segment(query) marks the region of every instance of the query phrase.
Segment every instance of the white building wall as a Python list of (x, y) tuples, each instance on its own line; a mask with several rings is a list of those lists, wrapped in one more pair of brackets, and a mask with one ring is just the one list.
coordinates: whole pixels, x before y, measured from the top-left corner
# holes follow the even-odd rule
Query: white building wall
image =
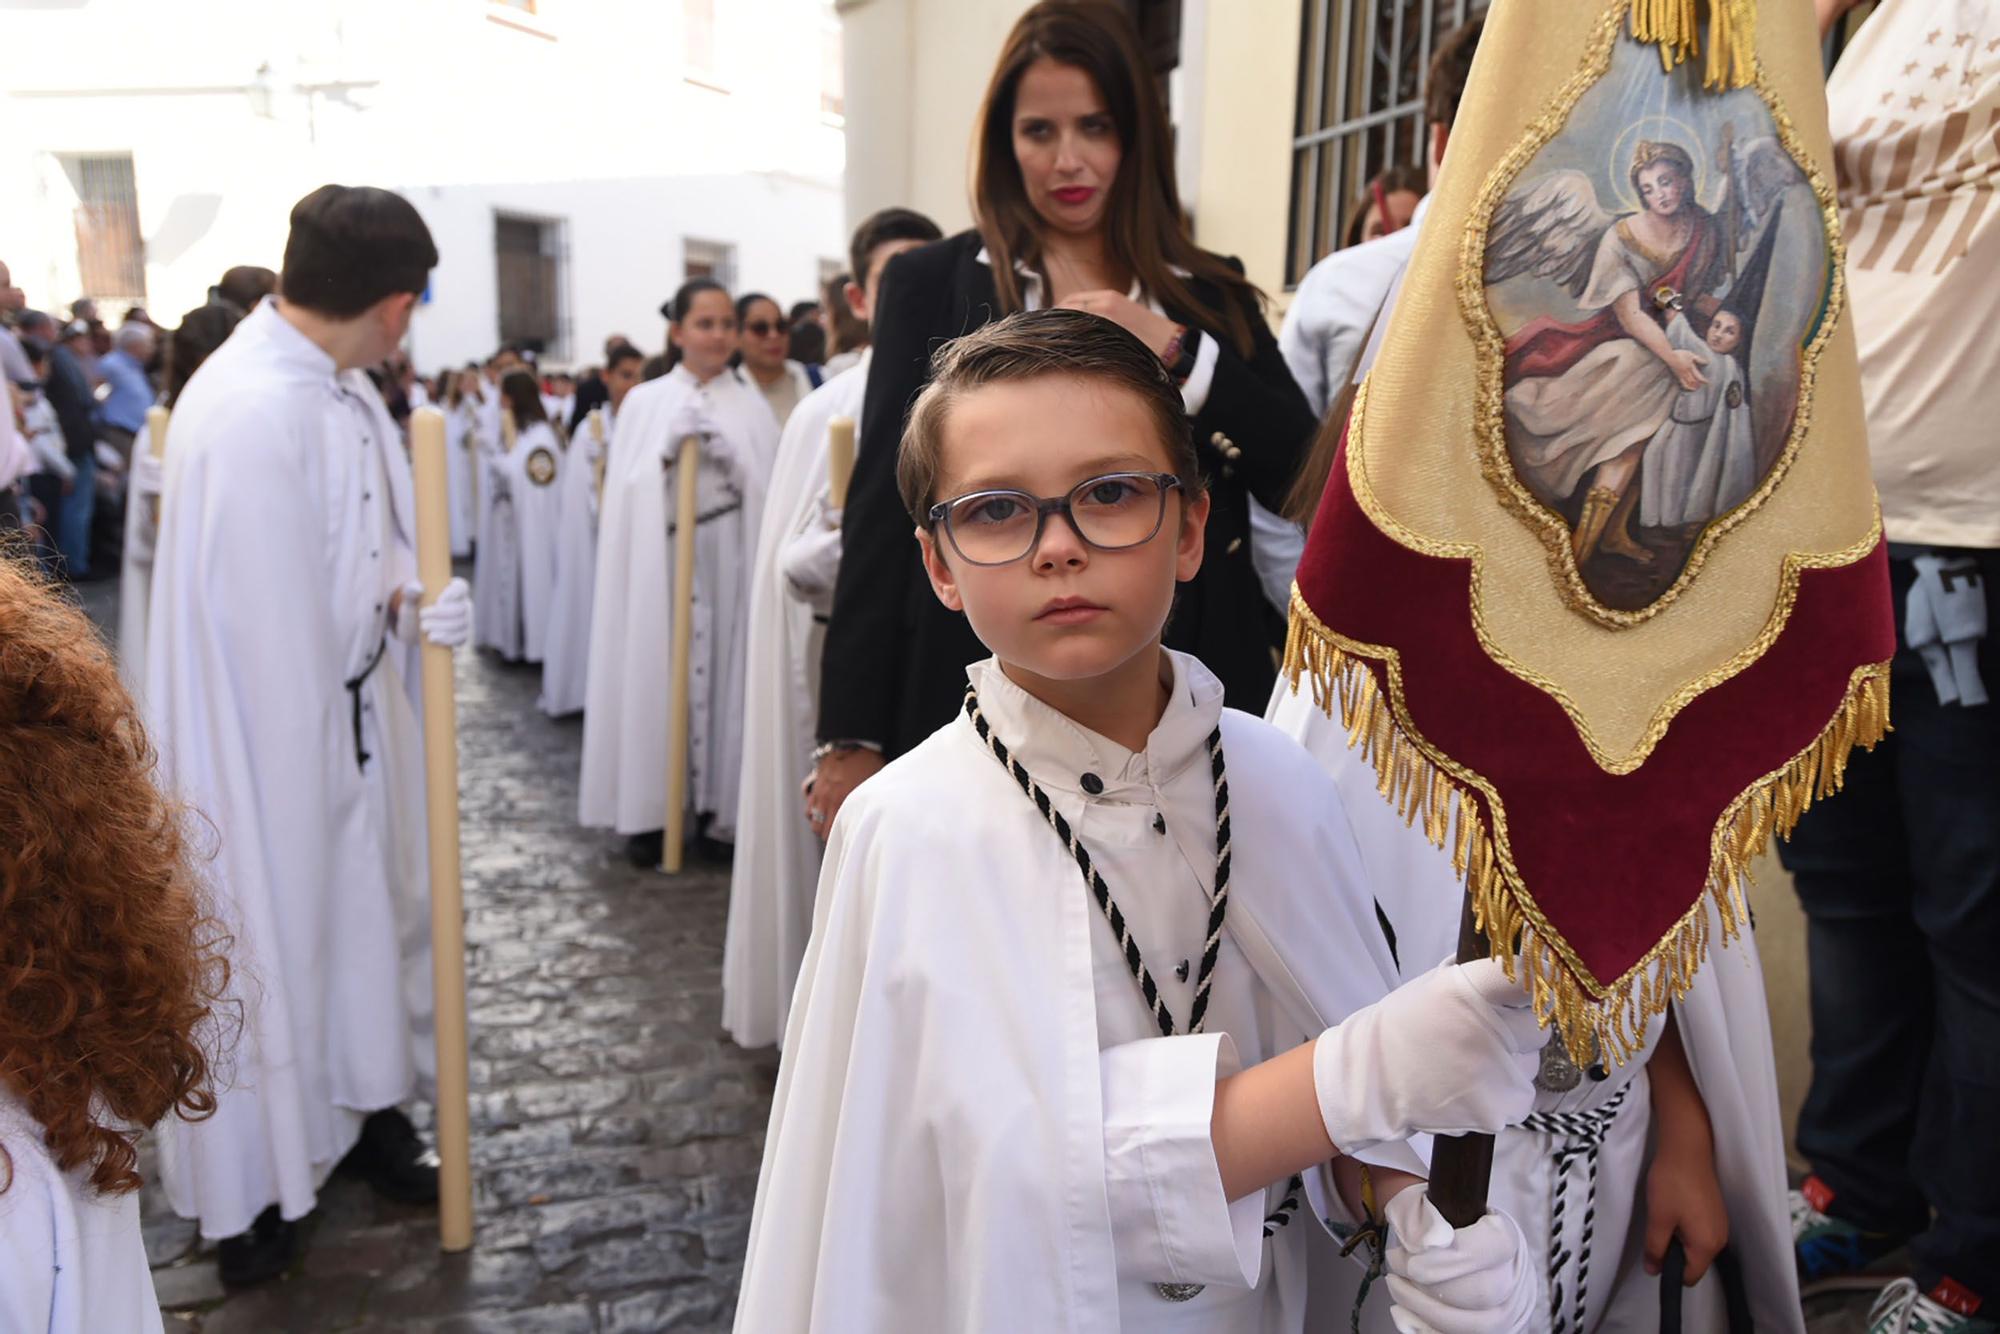
[(533, 17), (497, 0), (345, 0), (337, 6), (258, 0), (76, 0), (60, 6), (0, 9), (0, 46), (10, 66), (0, 102), (0, 253), (35, 306), (65, 307), (79, 292), (69, 190), (53, 153), (132, 152), (151, 312), (166, 323), (200, 302), (224, 269), (239, 262), (279, 267), (290, 205), (321, 183), (378, 184), (405, 192), (434, 227), (441, 253), (431, 303), (417, 318), (412, 346), (421, 365), (485, 356), (498, 339), (492, 217), (495, 209), (566, 220), (569, 260), (563, 275), (572, 344), (587, 360), (614, 330), (656, 350), (665, 336), (656, 309), (678, 283), (683, 236), (735, 244), (739, 277), (788, 302), (815, 295), (819, 259), (844, 254), (842, 124), (820, 113), (821, 34), (830, 0), (714, 0), (717, 57), (711, 70), (687, 69), (681, 0), (537, 0)]

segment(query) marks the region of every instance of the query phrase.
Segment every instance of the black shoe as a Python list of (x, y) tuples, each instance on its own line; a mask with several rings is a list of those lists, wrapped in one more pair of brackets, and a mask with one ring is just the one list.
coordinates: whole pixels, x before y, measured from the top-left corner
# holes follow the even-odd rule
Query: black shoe
[(657, 870), (663, 861), (664, 830), (632, 835), (627, 839), (626, 856), (633, 866), (640, 869)]
[(398, 1108), (387, 1108), (368, 1115), (358, 1141), (340, 1163), (342, 1173), (364, 1179), (381, 1197), (405, 1204), (434, 1204), (438, 1197), (438, 1157), (423, 1141), (409, 1120)]
[(217, 1250), (218, 1274), (225, 1287), (239, 1289), (259, 1285), (283, 1275), (296, 1259), (299, 1247), (299, 1230), (297, 1224), (283, 1219), (278, 1206), (272, 1205), (260, 1213), (248, 1232), (220, 1241)]

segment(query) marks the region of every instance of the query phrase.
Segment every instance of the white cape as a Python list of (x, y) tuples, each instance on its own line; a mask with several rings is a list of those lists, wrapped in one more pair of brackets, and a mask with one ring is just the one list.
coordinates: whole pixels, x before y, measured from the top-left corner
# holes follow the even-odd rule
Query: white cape
[[(1711, 905), (1711, 952), (1687, 998), (1675, 1004), (1681, 1040), (1713, 1125), (1717, 1172), (1730, 1218), (1730, 1246), (1740, 1259), (1757, 1331), (1804, 1334), (1789, 1225), (1783, 1133), (1767, 1007), (1754, 937), (1748, 931), (1726, 946)], [(1445, 851), (1435, 848), (1377, 793), (1374, 768), (1348, 748), (1346, 730), (1315, 704), (1305, 688), (1296, 693), (1281, 679), (1266, 717), (1308, 748), (1337, 783), (1375, 893), (1395, 932), (1402, 972), (1409, 977), (1455, 952), (1464, 891)], [(1626, 1083), (1631, 1087), (1601, 1150), (1585, 1331), (1651, 1331), (1659, 1328), (1658, 1280), (1642, 1272), (1643, 1185), (1650, 1114), (1644, 1065), (1634, 1061), (1599, 1085), (1586, 1081), (1570, 1095), (1540, 1095), (1537, 1112), (1569, 1112), (1601, 1106)], [(1490, 1204), (1512, 1216), (1537, 1254), (1536, 1269), (1545, 1272), (1555, 1171), (1552, 1136), (1517, 1129), (1498, 1136)], [(1718, 1280), (1711, 1274), (1688, 1296), (1687, 1329), (1724, 1329)], [(1584, 1167), (1579, 1160), (1568, 1182), (1566, 1245), (1579, 1247), (1578, 1211), (1585, 1196)], [(1665, 1021), (1657, 1017), (1648, 1028), (1649, 1052)]]
[[(1097, 910), (1065, 848), (960, 716), (855, 792), (834, 822), (815, 908), (814, 926), (789, 1018), (736, 1312), (740, 1334), (839, 1334), (867, 1330), (1101, 1334), (1122, 1328), (1108, 1188), (1091, 932)], [(1351, 836), (1340, 818), (1298, 819), (1302, 800), (1323, 812), (1339, 804), (1312, 760), (1256, 719), (1224, 710), (1221, 723), (1232, 791), (1233, 868), (1228, 929), (1291, 1028), (1310, 1035), (1385, 994), (1393, 971), (1363, 883)], [(1279, 959), (1276, 939), (1317, 971), (1298, 978)], [(1324, 875), (1314, 894), (1299, 893), (1302, 869)], [(1400, 1146), (1385, 1146), (1387, 1160), (1418, 1167)]]
[[(135, 700), (141, 699), (146, 675), (146, 655), (150, 594), (157, 528), (155, 508), (159, 493), (141, 487), (141, 470), (135, 466), (129, 472), (121, 566), (117, 649), (122, 683)], [(131, 457), (136, 460), (145, 456), (151, 449), (150, 426), (142, 426), (133, 441)]]
[[(171, 1118), (160, 1126), (163, 1177), (172, 1206), (213, 1239), (242, 1233), (268, 1204), (295, 1220), (313, 1209), (316, 1187), (356, 1139), (364, 1113), (403, 1101), (435, 1063), (429, 1035), (430, 980), (421, 734), (413, 652), (383, 631), (388, 593), (415, 574), (413, 485), (398, 431), (365, 374), (344, 373), (265, 302), (193, 376), (176, 406), (153, 583), (146, 708), (163, 786), (201, 813), (193, 837), (216, 854), (207, 868), (219, 915), (233, 936), (231, 996), (242, 1005), (242, 1028), (221, 1074), (216, 1115), (195, 1125)], [(345, 686), (381, 647), (383, 657), (359, 688), (365, 768), (358, 762), (353, 697)]]
[(616, 424), (601, 505), (596, 594), (588, 663), (579, 811), (581, 823), (631, 834), (660, 829), (665, 821), (673, 548), (671, 536), (678, 441), (668, 438), (685, 405), (698, 396), (721, 434), (705, 443), (699, 464), (694, 611), (688, 738), (690, 806), (710, 818), (709, 834), (724, 840), (733, 837), (740, 778), (750, 573), (779, 431), (764, 398), (733, 370), (701, 385), (684, 365), (631, 391)]
[(477, 419), (471, 404), (463, 400), (458, 407), (445, 408), (447, 477), (451, 551), (454, 559), (465, 559), (473, 554), (476, 532), (474, 470), (479, 457)]
[(561, 476), (566, 454), (550, 425), (535, 422), (520, 433), (512, 452), (487, 457), (481, 528), (484, 537), (475, 568), (475, 626), (479, 644), (492, 647), (510, 661), (542, 661), (554, 591)]
[(779, 1040), (811, 925), (813, 896), (819, 872), (820, 845), (804, 816), (801, 786), (810, 772), (815, 726), (816, 674), (820, 637), (813, 607), (792, 594), (781, 570), (781, 550), (807, 515), (815, 517), (827, 485), (827, 425), (835, 415), (858, 418), (866, 388), (866, 362), (823, 384), (797, 407), (782, 433), (760, 530), (750, 592), (742, 776), (723, 971), (723, 1027), (744, 1048), (767, 1046)]
[(600, 461), (605, 459), (615, 423), (609, 403), (594, 409), (581, 425), (570, 445), (561, 480), (555, 558), (553, 602), (550, 612), (543, 658), (543, 681), (539, 705), (552, 718), (582, 711), (587, 687), (587, 665), (593, 608), (599, 514), (598, 483)]

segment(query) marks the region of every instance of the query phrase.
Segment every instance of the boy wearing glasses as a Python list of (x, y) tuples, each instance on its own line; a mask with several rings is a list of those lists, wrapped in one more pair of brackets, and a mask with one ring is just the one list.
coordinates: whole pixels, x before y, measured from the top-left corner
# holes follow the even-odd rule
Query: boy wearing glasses
[[(905, 430), (897, 474), (935, 592), (995, 654), (970, 668), (963, 714), (855, 792), (831, 828), (810, 943), (790, 1014), (737, 1313), (737, 1330), (1169, 1330), (1298, 1334), (1305, 1322), (1308, 1234), (1320, 1220), (1387, 1214), (1389, 1288), (1401, 1329), (1494, 1334), (1529, 1328), (1542, 1303), (1513, 1222), (1496, 1213), (1456, 1232), (1427, 1204), (1409, 1135), (1501, 1128), (1528, 1112), (1540, 1035), (1525, 998), (1491, 963), (1438, 967), (1398, 990), (1336, 792), (1310, 757), (1260, 721), (1222, 708), (1222, 687), (1198, 661), (1160, 646), (1177, 587), (1200, 568), (1207, 505), (1180, 397), (1155, 354), (1109, 320), (1060, 308), (1008, 318), (946, 346)], [(1316, 1011), (1276, 947), (1316, 969), (1314, 992), (1341, 1012)]]

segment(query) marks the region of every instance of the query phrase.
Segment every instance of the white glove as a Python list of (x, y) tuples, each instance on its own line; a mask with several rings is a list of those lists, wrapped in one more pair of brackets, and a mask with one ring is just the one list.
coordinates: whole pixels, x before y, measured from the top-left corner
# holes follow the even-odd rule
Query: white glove
[(1314, 1084), (1327, 1134), (1348, 1155), (1419, 1133), (1495, 1133), (1531, 1114), (1534, 1097), (1533, 1080), (1544, 1038), (1525, 991), (1506, 978), (1498, 961), (1480, 960), (1463, 966), (1448, 962), (1411, 981), (1319, 1036), (1314, 1051)]
[(1394, 1236), (1386, 1251), (1392, 1320), (1400, 1334), (1527, 1334), (1544, 1308), (1544, 1291), (1519, 1228), (1507, 1214), (1491, 1210), (1470, 1227), (1454, 1230), (1431, 1204), (1424, 1187), (1409, 1187), (1391, 1199), (1384, 1211)]
[(681, 441), (689, 435), (701, 436), (704, 449), (723, 433), (700, 396), (689, 397), (673, 418), (663, 444), (664, 456), (670, 461), (678, 455)]
[(422, 637), (439, 646), (456, 649), (470, 641), (472, 626), (472, 600), (469, 586), (463, 578), (454, 577), (445, 586), (435, 603), (428, 607), (421, 606), (424, 589), (420, 581), (412, 580), (403, 586), (395, 630), (398, 637), (407, 643), (416, 643), (421, 630)]

